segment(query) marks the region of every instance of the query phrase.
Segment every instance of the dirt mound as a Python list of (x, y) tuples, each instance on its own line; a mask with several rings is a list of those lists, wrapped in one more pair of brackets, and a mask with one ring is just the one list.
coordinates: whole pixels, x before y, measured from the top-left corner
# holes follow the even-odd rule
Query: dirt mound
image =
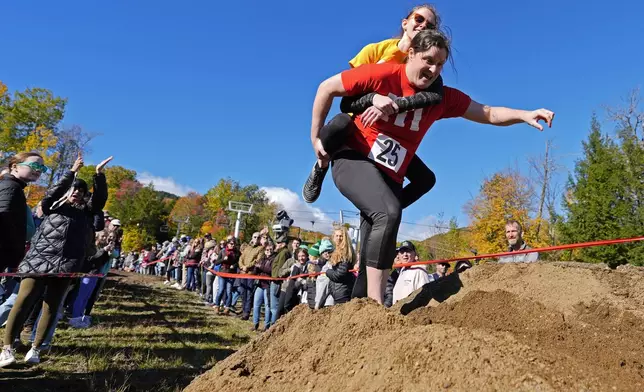
[(185, 391), (192, 392), (217, 390), (236, 391), (261, 390), (270, 392), (326, 390), (359, 391), (483, 390), (555, 391), (606, 390), (635, 391), (644, 389), (644, 329), (641, 316), (642, 294), (644, 275), (638, 270), (625, 273), (565, 264), (490, 265), (476, 267), (460, 276), (462, 285), (460, 291), (442, 303), (416, 310), (403, 317), (396, 308), (387, 310), (368, 300), (355, 300), (347, 304), (315, 311), (301, 305), (281, 320), (270, 330), (195, 380)]

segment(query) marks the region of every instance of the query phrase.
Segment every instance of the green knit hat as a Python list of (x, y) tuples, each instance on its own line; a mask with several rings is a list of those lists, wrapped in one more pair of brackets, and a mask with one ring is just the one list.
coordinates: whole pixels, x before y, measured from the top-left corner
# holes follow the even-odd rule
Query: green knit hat
[(319, 249), (320, 245), (320, 241), (318, 241), (309, 248), (308, 252), (310, 256), (319, 257), (320, 255)]

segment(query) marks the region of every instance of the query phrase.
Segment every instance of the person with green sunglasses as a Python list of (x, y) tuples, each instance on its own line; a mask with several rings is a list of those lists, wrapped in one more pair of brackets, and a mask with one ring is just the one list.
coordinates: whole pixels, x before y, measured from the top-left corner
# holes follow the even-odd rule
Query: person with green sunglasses
[(24, 256), (28, 230), (27, 214), (28, 208), (26, 198), (23, 190), (30, 183), (38, 180), (42, 172), (32, 169), (29, 165), (43, 166), (43, 159), (38, 153), (28, 152), (13, 155), (8, 161), (8, 166), (3, 172), (0, 183), (0, 272), (4, 272), (6, 268), (12, 269), (16, 268)]
[(48, 169), (49, 168), (42, 163), (37, 161), (33, 161), (35, 162), (22, 162), (17, 164), (17, 166), (21, 166), (28, 167), (34, 171), (39, 172), (42, 174), (47, 173)]

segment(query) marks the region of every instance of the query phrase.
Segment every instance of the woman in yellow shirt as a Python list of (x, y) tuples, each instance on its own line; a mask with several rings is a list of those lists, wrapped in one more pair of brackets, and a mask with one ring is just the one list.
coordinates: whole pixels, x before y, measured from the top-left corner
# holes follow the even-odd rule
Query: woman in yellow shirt
[[(366, 45), (354, 58), (349, 61), (349, 65), (353, 68), (366, 64), (372, 64), (389, 62), (404, 63), (412, 40), (419, 31), (440, 28), (440, 17), (434, 6), (426, 3), (413, 8), (402, 21), (400, 37), (389, 39)], [(343, 113), (336, 116), (320, 131), (321, 137), (317, 142), (323, 144), (323, 150), (327, 152), (327, 157), (319, 159), (315, 164), (303, 188), (302, 194), (305, 201), (309, 203), (316, 201), (321, 192), (322, 183), (327, 172), (330, 156), (343, 146), (346, 135), (346, 128), (351, 121), (351, 117), (347, 113), (360, 114), (373, 105), (373, 93), (358, 97), (343, 97), (340, 108)], [(412, 204), (432, 189), (436, 181), (435, 174), (415, 155), (409, 166), (406, 177), (410, 181), (403, 190), (401, 202), (403, 209)], [(428, 90), (409, 97), (402, 97), (395, 100), (398, 112), (403, 112), (421, 108), (440, 103), (442, 99), (443, 80), (439, 77)]]

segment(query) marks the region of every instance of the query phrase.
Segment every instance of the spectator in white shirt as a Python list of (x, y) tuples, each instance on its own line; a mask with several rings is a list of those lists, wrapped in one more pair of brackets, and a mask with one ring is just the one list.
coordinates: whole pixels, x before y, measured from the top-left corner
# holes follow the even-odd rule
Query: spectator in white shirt
[[(393, 304), (400, 300), (405, 298), (425, 284), (430, 282), (430, 278), (424, 265), (418, 265), (416, 266), (404, 267), (400, 270), (400, 274), (393, 289)], [(409, 241), (403, 241), (401, 245), (398, 249), (398, 262), (403, 263), (407, 263), (416, 261), (416, 250), (414, 244)]]

